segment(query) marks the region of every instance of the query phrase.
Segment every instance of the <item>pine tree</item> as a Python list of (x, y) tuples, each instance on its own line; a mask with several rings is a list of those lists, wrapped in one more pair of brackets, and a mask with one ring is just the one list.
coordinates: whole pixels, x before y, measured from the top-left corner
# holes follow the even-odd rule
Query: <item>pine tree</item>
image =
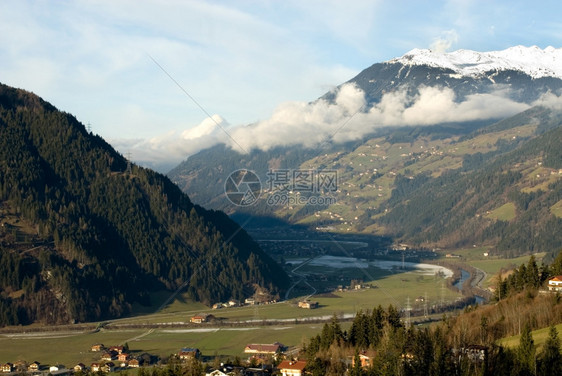
[(550, 267), (550, 272), (552, 276), (561, 275), (562, 273), (562, 249), (558, 251), (558, 255), (557, 256), (551, 264)]
[(520, 337), (520, 343), (517, 352), (517, 358), (519, 365), (519, 375), (533, 375), (535, 368), (535, 356), (536, 350), (529, 323), (527, 322), (524, 327)]
[(560, 350), (560, 340), (555, 326), (551, 325), (549, 329), (549, 335), (544, 345), (543, 350), (541, 356), (540, 375), (558, 375), (562, 374), (562, 356)]
[(349, 372), (349, 376), (361, 376), (363, 375), (363, 371), (361, 366), (361, 362), (359, 354), (360, 353), (356, 350), (354, 357), (353, 363), (353, 367), (351, 368)]

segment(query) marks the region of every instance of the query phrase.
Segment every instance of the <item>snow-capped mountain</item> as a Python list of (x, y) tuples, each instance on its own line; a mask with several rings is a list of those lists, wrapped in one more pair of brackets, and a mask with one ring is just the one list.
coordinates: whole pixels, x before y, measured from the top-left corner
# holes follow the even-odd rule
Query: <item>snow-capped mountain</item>
[[(355, 77), (348, 81), (355, 84), (366, 93), (366, 99), (371, 104), (379, 102), (384, 94), (395, 90), (406, 89), (413, 95), (421, 87), (446, 87), (453, 90), (458, 101), (463, 101), (467, 95), (489, 93), (502, 89), (510, 99), (520, 102), (531, 103), (547, 92), (560, 93), (562, 89), (562, 49), (515, 46), (502, 51), (482, 52), (463, 50), (447, 53), (440, 53), (424, 49), (415, 49), (398, 58), (375, 64), (361, 72)], [(333, 93), (329, 93), (322, 98), (334, 99)]]
[(542, 49), (536, 46), (529, 47), (521, 46), (515, 46), (501, 51), (481, 52), (469, 50), (459, 50), (449, 53), (441, 53), (425, 49), (414, 49), (399, 58), (393, 59), (389, 63), (400, 63), (406, 65), (421, 65), (449, 69), (462, 76), (478, 77), (492, 71), (505, 71), (510, 70), (523, 72), (534, 78), (551, 77), (562, 78), (562, 48), (556, 49), (552, 46)]
[[(413, 50), (398, 58), (374, 64), (320, 98), (309, 103), (281, 106), (270, 119), (243, 127), (228, 129), (233, 139), (242, 144), (249, 154), (240, 154), (237, 147), (219, 144), (191, 156), (169, 173), (169, 177), (191, 196), (195, 202), (214, 208), (232, 209), (224, 195), (224, 181), (228, 172), (241, 168), (254, 170), (263, 175), (274, 166), (285, 168), (296, 168), (319, 154), (327, 155), (326, 149), (338, 153), (371, 138), (384, 136), (387, 140), (405, 140), (411, 142), (422, 136), (433, 139), (465, 136), (498, 120), (507, 118), (548, 100), (559, 101), (562, 93), (562, 49), (515, 46), (504, 51), (490, 52), (479, 52), (463, 50), (449, 53), (440, 53), (419, 49)], [(324, 166), (337, 166), (344, 162), (338, 160)], [(202, 133), (210, 129), (203, 126)]]

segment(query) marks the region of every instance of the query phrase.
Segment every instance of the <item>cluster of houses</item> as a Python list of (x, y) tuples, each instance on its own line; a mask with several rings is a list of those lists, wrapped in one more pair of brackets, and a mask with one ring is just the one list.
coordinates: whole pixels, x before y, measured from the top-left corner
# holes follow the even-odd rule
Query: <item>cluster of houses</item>
[[(222, 364), (218, 367), (207, 369), (205, 376), (232, 376), (236, 375), (249, 376), (269, 376), (273, 375), (290, 376), (304, 376), (307, 364), (306, 360), (284, 359), (275, 368), (272, 361), (278, 361), (285, 356), (287, 349), (283, 344), (277, 342), (270, 344), (247, 344), (243, 351), (250, 356), (248, 360), (251, 365), (246, 367), (240, 365)], [(131, 367), (137, 367), (141, 365), (138, 359), (131, 357), (123, 346), (117, 346), (105, 347), (101, 344), (92, 345), (91, 351), (102, 353), (100, 363), (92, 363), (89, 369), (82, 362), (71, 368), (66, 368), (62, 365), (52, 366), (43, 366), (37, 362), (29, 364), (23, 362), (9, 363), (1, 365), (1, 370), (3, 374), (28, 373), (35, 375), (39, 375), (47, 372), (53, 376), (64, 376), (86, 371), (94, 373), (102, 372), (107, 373), (116, 371), (118, 367), (122, 368)], [(487, 347), (474, 345), (454, 350), (455, 356), (462, 357), (474, 363), (481, 363), (486, 359)], [(358, 358), (361, 368), (366, 369), (372, 367), (374, 359), (377, 355), (374, 350), (360, 352), (357, 356), (348, 357), (347, 366), (353, 368)], [(196, 348), (185, 347), (181, 349), (176, 355), (179, 360), (184, 361), (201, 358), (201, 352)], [(409, 362), (415, 358), (411, 353), (402, 354), (402, 361)], [(562, 278), (558, 278), (559, 285), (562, 290)]]
[(275, 375), (290, 376), (301, 376), (305, 374), (306, 361), (302, 360), (283, 360), (275, 369), (271, 366), (251, 367), (245, 367), (226, 364), (221, 364), (221, 366), (214, 369), (211, 369), (204, 375), (209, 376), (232, 376), (236, 375), (251, 376), (267, 376), (275, 374)]
[[(222, 363), (220, 366), (208, 369), (205, 374), (207, 376), (231, 376), (235, 375), (250, 376), (268, 376), (272, 375), (297, 376), (303, 376), (306, 362), (301, 360), (283, 360), (277, 367), (273, 367), (272, 363), (279, 360), (286, 350), (285, 346), (278, 342), (270, 344), (247, 344), (244, 349), (245, 354), (249, 355), (248, 361), (251, 366), (243, 366), (239, 364), (226, 364)], [(201, 352), (196, 348), (182, 348), (176, 355), (180, 361), (187, 361), (194, 358), (198, 360), (201, 356)]]
[(367, 284), (364, 283), (362, 279), (352, 279), (349, 286), (338, 285), (334, 291), (341, 292), (355, 290), (371, 289), (371, 285)]
[[(100, 362), (95, 362), (90, 365), (90, 372), (96, 372), (100, 371), (105, 372), (112, 372), (117, 368), (137, 368), (141, 366), (140, 360), (130, 355), (124, 346), (112, 346), (106, 347), (102, 344), (96, 344), (91, 347), (91, 351), (101, 353)], [(74, 367), (74, 371), (86, 371), (88, 368), (84, 364), (80, 363)]]
[(226, 308), (240, 307), (245, 306), (250, 306), (264, 304), (270, 304), (278, 302), (276, 299), (270, 299), (270, 297), (264, 294), (265, 295), (258, 295), (258, 297), (250, 297), (245, 299), (243, 303), (236, 300), (230, 300), (225, 303), (220, 302), (212, 305), (212, 309), (214, 310)]
[(10, 362), (0, 365), (0, 369), (3, 374), (26, 374), (37, 375), (45, 373), (48, 373), (53, 376), (64, 376), (73, 373), (73, 370), (65, 367), (64, 365), (43, 365), (36, 361), (30, 364), (25, 361), (21, 360), (14, 363), (10, 363)]
[(234, 375), (255, 376), (277, 375), (288, 376), (300, 376), (304, 375), (304, 370), (306, 366), (306, 361), (302, 360), (283, 360), (275, 367), (272, 366), (272, 361), (279, 361), (287, 349), (283, 344), (277, 342), (270, 344), (247, 344), (244, 349), (244, 353), (249, 355), (248, 362), (255, 367), (246, 367), (220, 364), (221, 366), (206, 372), (206, 376), (230, 376)]

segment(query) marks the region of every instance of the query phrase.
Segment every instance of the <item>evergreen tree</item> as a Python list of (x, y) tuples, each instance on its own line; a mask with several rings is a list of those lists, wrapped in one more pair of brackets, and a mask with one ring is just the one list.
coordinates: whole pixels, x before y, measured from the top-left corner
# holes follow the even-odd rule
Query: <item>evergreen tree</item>
[(535, 358), (536, 350), (533, 338), (532, 337), (531, 328), (528, 322), (526, 322), (520, 337), (520, 342), (519, 346), (517, 350), (518, 370), (518, 375), (535, 375)]
[(549, 335), (544, 345), (540, 359), (541, 361), (540, 365), (541, 375), (562, 375), (562, 356), (560, 350), (560, 341), (556, 327), (552, 324), (549, 329)]
[(560, 250), (559, 250), (557, 255), (553, 262), (550, 265), (549, 271), (550, 271), (551, 276), (562, 275), (562, 249)]
[(356, 351), (353, 359), (353, 365), (349, 372), (349, 376), (360, 376), (364, 375), (363, 368), (362, 370), (361, 362), (358, 349)]

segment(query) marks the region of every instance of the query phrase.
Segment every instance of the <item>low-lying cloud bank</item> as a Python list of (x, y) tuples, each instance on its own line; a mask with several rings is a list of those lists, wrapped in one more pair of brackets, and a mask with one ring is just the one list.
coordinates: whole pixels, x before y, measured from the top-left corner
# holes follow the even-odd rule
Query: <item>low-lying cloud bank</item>
[(492, 93), (469, 95), (463, 102), (457, 102), (454, 91), (448, 88), (422, 87), (415, 95), (411, 95), (404, 89), (385, 94), (380, 101), (368, 109), (364, 92), (351, 83), (340, 87), (333, 103), (321, 100), (312, 103), (296, 102), (283, 103), (277, 107), (270, 118), (250, 125), (231, 126), (218, 114), (206, 119), (200, 124), (183, 132), (172, 132), (147, 140), (112, 140), (112, 144), (123, 153), (130, 152), (135, 162), (166, 172), (189, 156), (219, 143), (225, 144), (240, 152), (247, 152), (253, 149), (267, 150), (277, 146), (301, 145), (305, 147), (314, 147), (326, 142), (338, 143), (359, 139), (381, 127), (392, 126), (423, 126), (449, 122), (462, 122), (507, 117), (523, 111), (534, 105), (542, 105), (562, 109), (561, 97), (550, 93), (545, 95), (537, 102), (530, 104), (517, 102), (509, 98), (507, 89), (500, 89)]

